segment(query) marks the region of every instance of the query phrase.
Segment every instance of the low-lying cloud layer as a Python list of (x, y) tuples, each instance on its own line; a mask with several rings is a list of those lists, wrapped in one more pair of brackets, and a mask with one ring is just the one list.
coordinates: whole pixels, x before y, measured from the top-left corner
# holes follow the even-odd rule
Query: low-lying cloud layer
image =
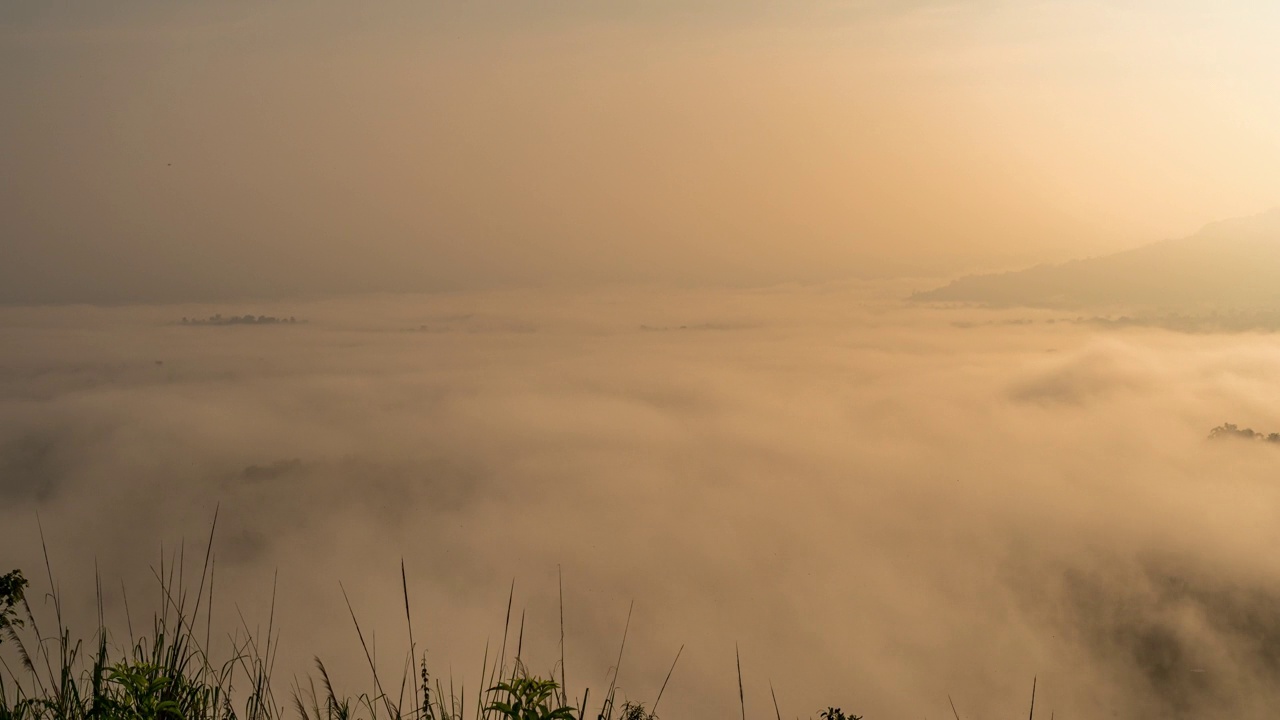
[[(1000, 324), (1000, 312), (908, 309), (849, 288), (724, 293), (495, 294), (384, 298), (246, 307), (33, 308), (0, 310), (0, 568), (42, 569), (38, 512), (61, 591), (86, 621), (91, 615), (94, 564), (127, 584), (136, 626), (154, 584), (148, 568), (185, 539), (190, 569), (217, 505), (215, 625), (265, 624), (274, 573), (279, 573), (276, 621), (283, 642), (277, 677), (305, 672), (317, 653), (337, 675), (338, 690), (363, 690), (370, 681), (337, 584), (343, 582), (386, 671), (398, 675), (405, 648), (397, 563), (405, 558), (417, 632), (434, 672), (476, 683), (486, 638), (497, 645), (510, 581), (528, 618), (524, 654), (534, 669), (549, 669), (558, 658), (557, 567), (564, 570), (567, 672), (572, 691), (605, 685), (631, 600), (636, 604), (620, 681), (627, 696), (651, 702), (677, 648), (687, 646), (661, 704), (667, 717), (721, 717), (737, 712), (734, 645), (741, 649), (748, 715), (772, 714), (769, 682), (788, 716), (835, 704), (873, 718), (946, 715), (948, 693), (966, 717), (1025, 712), (1032, 676), (1038, 676), (1037, 707), (1064, 717), (1261, 717), (1280, 700), (1280, 561), (1276, 560), (1279, 452), (1266, 444), (1206, 443), (1207, 430), (1225, 421), (1280, 427), (1280, 340), (1267, 335), (1187, 336), (1153, 330), (1102, 331), (1078, 324)], [(220, 313), (307, 318), (306, 325), (183, 326), (179, 319)], [(120, 591), (107, 592), (108, 621), (125, 622)]]

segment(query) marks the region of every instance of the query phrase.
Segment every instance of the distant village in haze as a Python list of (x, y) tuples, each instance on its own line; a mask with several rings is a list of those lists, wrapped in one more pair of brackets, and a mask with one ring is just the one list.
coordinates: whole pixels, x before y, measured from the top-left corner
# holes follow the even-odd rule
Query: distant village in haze
[(264, 325), (287, 324), (297, 324), (301, 322), (292, 316), (285, 318), (273, 316), (261, 315), (256, 316), (251, 314), (224, 316), (220, 314), (216, 314), (203, 319), (183, 317), (180, 324), (187, 325), (212, 326), (235, 325)]

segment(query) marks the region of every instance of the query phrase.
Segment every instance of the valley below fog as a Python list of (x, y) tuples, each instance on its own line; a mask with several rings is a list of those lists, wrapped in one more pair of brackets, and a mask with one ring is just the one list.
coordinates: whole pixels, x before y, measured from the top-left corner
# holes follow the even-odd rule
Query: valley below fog
[[(771, 684), (784, 716), (807, 716), (831, 704), (876, 719), (950, 715), (948, 695), (965, 718), (1025, 714), (1033, 677), (1037, 678), (1036, 711), (1063, 717), (1260, 717), (1280, 699), (1280, 445), (1207, 440), (1222, 423), (1280, 430), (1280, 334), (1211, 332), (1077, 321), (1077, 311), (935, 307), (904, 302), (901, 287), (846, 285), (714, 291), (626, 289), (394, 295), (338, 300), (201, 305), (0, 307), (0, 570), (24, 568), (36, 612), (49, 612), (41, 530), (68, 618), (89, 634), (96, 619), (95, 570), (105, 579), (103, 614), (119, 640), (158, 604), (153, 570), (179, 552), (197, 576), (216, 508), (215, 645), (239, 627), (267, 627), (275, 586), (276, 676), (303, 678), (319, 655), (341, 691), (365, 687), (369, 672), (342, 595), (343, 585), (381, 669), (399, 681), (407, 647), (399, 565), (403, 559), (417, 638), (433, 674), (476, 687), (486, 642), (495, 653), (513, 580), (515, 613), (524, 613), (523, 662), (544, 673), (559, 661), (561, 574), (568, 694), (604, 690), (634, 600), (619, 684), (625, 697), (651, 703), (679, 647), (685, 647), (662, 700), (664, 717), (727, 717), (738, 714), (736, 645), (749, 716), (772, 716)], [(214, 317), (297, 318), (299, 322), (183, 323)]]

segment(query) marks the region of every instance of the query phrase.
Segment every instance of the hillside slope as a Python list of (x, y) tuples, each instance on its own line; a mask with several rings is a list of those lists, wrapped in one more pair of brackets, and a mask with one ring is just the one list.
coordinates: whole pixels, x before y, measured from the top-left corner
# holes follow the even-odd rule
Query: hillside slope
[(911, 300), (926, 302), (964, 302), (994, 305), (1019, 305), (1052, 307), (1135, 306), (1175, 309), (1240, 308), (1280, 308), (1280, 207), (1262, 215), (1213, 223), (1190, 237), (1163, 241), (1121, 253), (1006, 273), (966, 276), (934, 290), (916, 293)]

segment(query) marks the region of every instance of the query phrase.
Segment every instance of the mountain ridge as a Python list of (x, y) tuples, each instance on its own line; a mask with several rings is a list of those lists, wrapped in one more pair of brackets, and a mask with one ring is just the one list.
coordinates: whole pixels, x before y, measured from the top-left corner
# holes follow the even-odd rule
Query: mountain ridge
[(1255, 216), (1216, 221), (1187, 237), (1168, 239), (1116, 253), (1000, 273), (966, 275), (936, 289), (914, 293), (909, 299), (916, 302), (953, 302), (1000, 306), (1071, 307), (1119, 306), (1173, 309), (1280, 308), (1280, 206)]

